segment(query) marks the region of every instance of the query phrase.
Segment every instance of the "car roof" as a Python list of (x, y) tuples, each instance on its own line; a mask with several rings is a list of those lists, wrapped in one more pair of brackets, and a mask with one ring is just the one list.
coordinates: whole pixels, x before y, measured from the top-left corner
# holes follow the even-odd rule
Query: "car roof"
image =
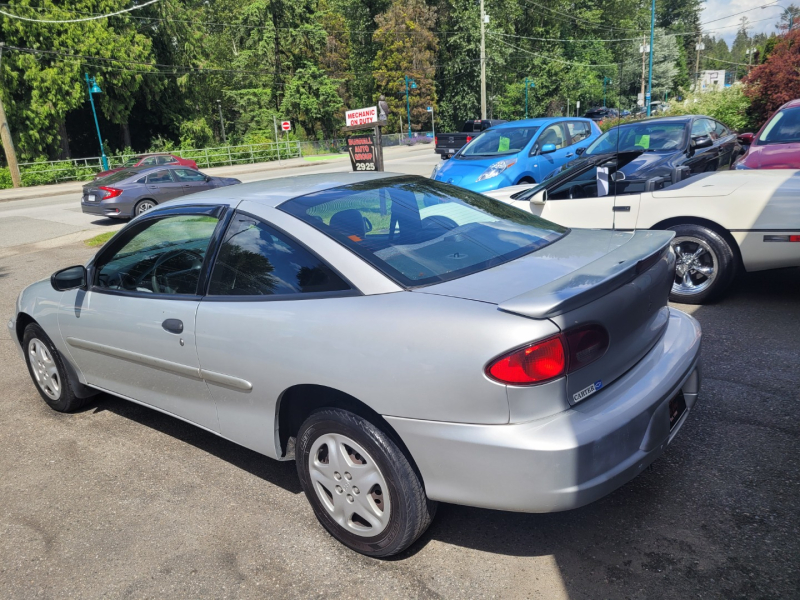
[(501, 124), (493, 126), (492, 129), (501, 129), (524, 126), (534, 126), (532, 125), (540, 126), (555, 122), (576, 120), (587, 121), (588, 119), (581, 117), (542, 117), (538, 118), (534, 118), (511, 121)]
[(220, 204), (235, 205), (242, 201), (248, 201), (271, 207), (275, 207), (288, 200), (309, 194), (360, 182), (409, 176), (401, 173), (381, 172), (366, 173), (352, 172), (343, 172), (339, 173), (324, 173), (276, 178), (228, 186), (199, 193), (169, 202), (169, 206), (173, 207), (181, 205), (202, 204)]
[(788, 102), (781, 106), (778, 110), (789, 108), (794, 108), (800, 106), (800, 99), (795, 99)]
[(655, 123), (687, 123), (696, 118), (712, 118), (701, 115), (682, 115), (680, 116), (658, 117), (652, 117), (616, 125), (612, 128), (635, 126), (644, 123), (650, 124)]

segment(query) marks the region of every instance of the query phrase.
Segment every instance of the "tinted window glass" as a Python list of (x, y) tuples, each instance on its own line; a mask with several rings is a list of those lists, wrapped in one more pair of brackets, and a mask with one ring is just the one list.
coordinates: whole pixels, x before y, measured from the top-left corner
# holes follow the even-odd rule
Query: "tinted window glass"
[(108, 175), (97, 180), (96, 179), (96, 183), (102, 183), (103, 185), (116, 183), (133, 176), (139, 172), (137, 171), (128, 169), (124, 169)]
[(774, 115), (757, 140), (757, 144), (761, 145), (775, 143), (788, 143), (800, 141), (800, 108), (792, 108), (780, 111)]
[(147, 175), (147, 184), (172, 183), (173, 181), (169, 170), (164, 170), (151, 173)]
[(524, 127), (493, 129), (487, 130), (464, 147), (460, 155), (462, 157), (482, 157), (499, 156), (518, 153), (524, 149), (538, 129), (536, 126)]
[(173, 169), (173, 173), (176, 177), (178, 181), (186, 182), (190, 182), (205, 181), (205, 175), (191, 169)]
[(718, 138), (724, 137), (730, 134), (730, 131), (721, 123), (715, 121), (715, 131)]
[(141, 161), (141, 165), (144, 166), (155, 166), (158, 164), (162, 164), (157, 161), (159, 157), (155, 156), (150, 156), (145, 158)]
[(653, 121), (616, 127), (603, 134), (590, 145), (585, 154), (592, 155), (618, 152), (639, 151), (664, 152), (677, 150), (684, 147), (684, 140), (686, 124), (681, 122), (665, 122)]
[(535, 251), (561, 237), (568, 230), (524, 211), (464, 189), (413, 176), (403, 176), (363, 182), (307, 195), (283, 203), (279, 208), (305, 221), (348, 248), (402, 285), (417, 286), (453, 279), (498, 265)]
[(590, 136), (590, 132), (589, 125), (584, 122), (567, 122), (567, 127), (573, 144), (581, 141)]
[(155, 293), (196, 295), (201, 267), (210, 241), (218, 221), (215, 217), (200, 215), (177, 215), (143, 223), (143, 229), (139, 231), (117, 251), (97, 264), (96, 286), (108, 289)]
[(692, 135), (693, 137), (709, 135), (715, 128), (713, 124), (710, 120), (706, 119), (699, 119), (694, 122), (692, 128)]
[(278, 295), (342, 291), (351, 289), (342, 279), (317, 257), (288, 237), (258, 220), (247, 215), (237, 214), (232, 221), (215, 263), (209, 290), (209, 295)]

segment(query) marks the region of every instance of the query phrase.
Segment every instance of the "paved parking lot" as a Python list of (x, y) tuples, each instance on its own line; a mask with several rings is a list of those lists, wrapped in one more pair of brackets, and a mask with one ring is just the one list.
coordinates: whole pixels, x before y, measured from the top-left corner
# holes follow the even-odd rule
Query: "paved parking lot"
[[(317, 523), (301, 491), (292, 463), (275, 462), (159, 413), (104, 395), (75, 415), (53, 413), (39, 397), (5, 329), (0, 330), (0, 592), (1, 598), (365, 598), (757, 598), (797, 598), (800, 574), (800, 270), (740, 276), (731, 294), (719, 304), (690, 310), (704, 326), (704, 381), (700, 402), (666, 454), (631, 483), (590, 506), (564, 514), (527, 515), (442, 505), (430, 530), (403, 555), (384, 562), (354, 554), (334, 541)], [(10, 315), (19, 289), (61, 267), (85, 261), (93, 253), (76, 241), (53, 247), (31, 245), (15, 255), (0, 256), (0, 316)]]

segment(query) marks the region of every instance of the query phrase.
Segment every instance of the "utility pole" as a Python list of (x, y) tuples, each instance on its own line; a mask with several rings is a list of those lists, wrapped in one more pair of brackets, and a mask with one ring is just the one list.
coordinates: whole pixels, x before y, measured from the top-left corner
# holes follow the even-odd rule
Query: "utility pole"
[(528, 92), (529, 88), (535, 88), (535, 82), (527, 77), (525, 79), (525, 118), (528, 119)]
[(698, 37), (698, 41), (696, 44), (696, 57), (695, 80), (695, 93), (699, 92), (698, 91), (699, 81), (699, 72), (700, 56), (701, 52), (704, 48), (704, 45), (701, 40), (701, 37)]
[[(2, 94), (0, 94), (0, 136), (8, 164), (13, 187), (16, 188), (21, 187), (21, 178), (11, 134), (7, 121), (2, 100)], [(0, 42), (0, 68), (2, 65), (2, 55), (4, 43)]]
[(221, 104), (221, 100), (218, 99), (217, 102), (218, 104), (220, 121), (221, 129), (222, 140), (223, 144), (226, 144), (226, 136), (223, 117), (222, 109)]
[(487, 118), (486, 87), (486, 65), (485, 42), (485, 27), (486, 17), (484, 13), (484, 0), (480, 0), (480, 35), (481, 39), (480, 54), (481, 76), (480, 88), (481, 98), (481, 119), (485, 120)]
[(649, 63), (648, 84), (647, 94), (646, 94), (645, 99), (647, 106), (647, 116), (651, 117), (651, 105), (652, 85), (653, 65), (654, 43), (655, 10), (655, 0), (652, 0), (651, 9), (651, 20), (650, 43)]
[(645, 92), (645, 85), (646, 63), (646, 53), (649, 49), (646, 43), (646, 39), (644, 33), (641, 47), (640, 45), (640, 50), (642, 54), (642, 66), (641, 87), (641, 91), (642, 105), (644, 108)]

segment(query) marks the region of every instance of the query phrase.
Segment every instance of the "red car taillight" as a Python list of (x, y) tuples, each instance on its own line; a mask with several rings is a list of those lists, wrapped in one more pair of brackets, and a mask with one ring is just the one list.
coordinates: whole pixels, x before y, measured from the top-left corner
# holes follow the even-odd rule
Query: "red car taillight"
[(547, 339), (533, 343), (513, 351), (494, 360), (486, 368), (486, 375), (499, 382), (514, 385), (528, 385), (544, 383), (580, 369), (602, 357), (610, 345), (607, 331), (601, 325), (590, 325), (577, 328)]
[(438, 144), (438, 136), (435, 136), (434, 139), (434, 145), (437, 146)]
[(98, 190), (99, 189), (105, 191), (106, 193), (101, 200), (104, 200), (116, 197), (122, 194), (123, 190), (116, 188), (103, 186), (99, 186)]
[(468, 143), (472, 141), (473, 137), (471, 136), (467, 136), (466, 141), (466, 143)]

